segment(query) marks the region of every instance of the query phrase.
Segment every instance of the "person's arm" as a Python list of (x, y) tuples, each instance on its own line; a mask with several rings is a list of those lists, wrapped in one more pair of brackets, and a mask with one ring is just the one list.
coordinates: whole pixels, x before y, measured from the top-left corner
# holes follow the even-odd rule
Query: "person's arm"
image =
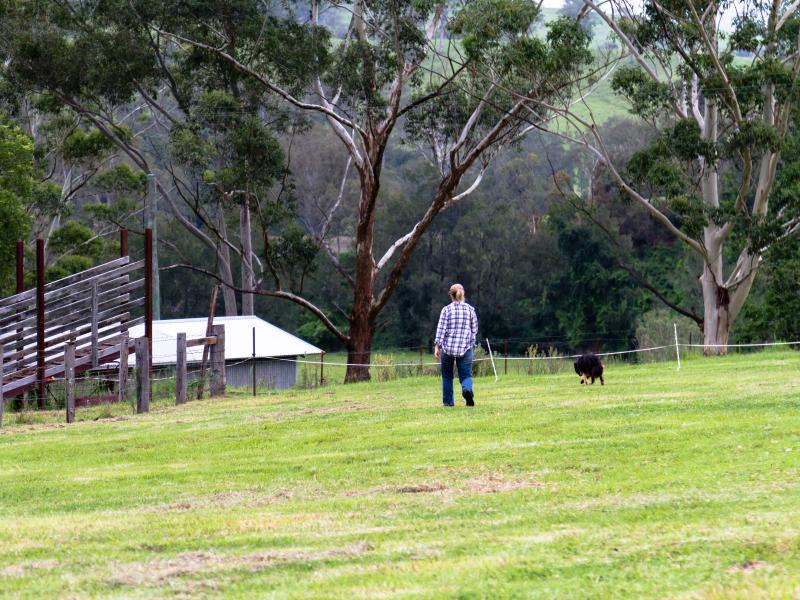
[(444, 307), (441, 311), (434, 342), (435, 344), (435, 349), (434, 354), (437, 361), (441, 355), (441, 347), (443, 343), (446, 332), (446, 311), (447, 307)]
[(474, 346), (477, 337), (478, 327), (478, 321), (477, 317), (476, 312), (473, 307), (471, 314), (471, 321), (470, 325), (473, 342)]

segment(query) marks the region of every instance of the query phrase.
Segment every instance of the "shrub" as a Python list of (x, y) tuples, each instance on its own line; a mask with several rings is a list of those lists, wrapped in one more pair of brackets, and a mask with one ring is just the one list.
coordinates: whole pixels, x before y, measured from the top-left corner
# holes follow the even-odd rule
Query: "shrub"
[(375, 352), (372, 356), (371, 364), (372, 366), (371, 370), (374, 378), (377, 381), (390, 381), (399, 377), (397, 369), (394, 365), (397, 362), (395, 356), (391, 354), (384, 354)]

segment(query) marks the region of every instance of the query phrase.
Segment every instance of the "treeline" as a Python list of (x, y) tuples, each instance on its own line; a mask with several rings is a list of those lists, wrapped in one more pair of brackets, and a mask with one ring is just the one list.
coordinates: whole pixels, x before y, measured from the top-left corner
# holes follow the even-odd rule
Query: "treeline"
[[(162, 318), (204, 315), (212, 285), (222, 286), (218, 314), (258, 314), (328, 350), (346, 349), (353, 362), (365, 362), (374, 348), (428, 347), (450, 283), (460, 281), (480, 315), (482, 337), (509, 341), (511, 350), (617, 350), (655, 340), (665, 322), (677, 321), (712, 353), (725, 351), (728, 341), (798, 339), (800, 206), (799, 169), (797, 6), (775, 19), (753, 8), (724, 38), (716, 29), (715, 10), (696, 16), (685, 7), (666, 16), (658, 3), (647, 3), (634, 21), (616, 21), (587, 2), (569, 2), (563, 16), (544, 15), (536, 1), (488, 0), (469, 2), (290, 2), (277, 5), (250, 0), (112, 0), (102, 3), (0, 2), (4, 34), (0, 40), (0, 287), (12, 292), (14, 242), (42, 237), (47, 245), (47, 279), (62, 277), (117, 255), (117, 229), (130, 228), (132, 253), (140, 252), (144, 206), (157, 202)], [(590, 102), (598, 96), (619, 106), (613, 117), (595, 121)], [(348, 381), (368, 378), (368, 370), (353, 368)]]
[[(641, 345), (671, 343), (672, 323), (677, 321), (683, 341), (702, 342), (702, 332), (696, 323), (665, 305), (645, 284), (658, 290), (664, 299), (702, 314), (702, 299), (695, 285), (703, 265), (672, 238), (650, 216), (630, 204), (600, 168), (592, 177), (587, 171), (587, 155), (547, 135), (536, 134), (495, 164), (472, 199), (445, 214), (424, 238), (376, 332), (377, 348), (429, 348), (441, 307), (448, 301), (447, 290), (452, 281), (462, 282), (481, 319), (481, 336), (498, 341), (509, 339), (509, 351), (520, 354), (535, 346), (541, 351), (621, 350)], [(734, 329), (734, 342), (800, 339), (800, 324), (794, 316), (800, 308), (800, 248), (796, 239), (779, 246), (766, 265), (753, 292), (752, 300)], [(425, 185), (432, 186), (429, 166), (408, 147), (397, 147), (387, 155), (388, 189), (382, 190), (383, 219), (387, 229), (379, 233), (378, 245), (390, 243), (412, 215), (424, 207)], [(256, 311), (330, 351), (341, 347), (314, 316), (273, 300), (259, 298)], [(309, 280), (309, 294), (320, 304), (334, 310), (335, 305), (347, 306), (347, 289), (324, 258)], [(648, 135), (624, 113), (605, 124), (606, 137), (630, 156)], [(572, 194), (574, 189), (587, 191), (593, 187), (591, 206)], [(782, 177), (778, 190), (795, 185)], [(193, 295), (187, 292), (174, 305), (186, 303)], [(788, 162), (800, 159), (793, 146)], [(346, 245), (342, 256), (348, 261)]]

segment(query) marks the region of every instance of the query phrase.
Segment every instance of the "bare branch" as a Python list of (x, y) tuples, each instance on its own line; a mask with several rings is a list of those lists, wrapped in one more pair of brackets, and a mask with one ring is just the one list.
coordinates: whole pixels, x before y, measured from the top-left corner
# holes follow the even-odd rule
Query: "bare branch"
[(613, 177), (622, 190), (643, 207), (674, 236), (688, 245), (699, 254), (705, 258), (706, 252), (702, 244), (682, 231), (672, 223), (672, 221), (649, 200), (635, 190), (627, 183), (613, 163), (610, 153), (606, 147), (595, 123), (590, 123), (579, 117), (572, 111), (562, 109), (556, 106), (542, 102), (540, 103), (548, 109), (568, 117), (573, 121), (578, 123), (590, 132), (595, 141), (604, 161)]
[(189, 264), (181, 263), (177, 263), (159, 269), (162, 271), (181, 268), (204, 274), (216, 280), (222, 285), (227, 287), (236, 292), (243, 293), (253, 293), (257, 295), (268, 297), (273, 297), (288, 300), (308, 310), (318, 318), (326, 327), (331, 332), (345, 345), (348, 343), (349, 339), (327, 316), (321, 309), (306, 299), (293, 293), (280, 290), (274, 291), (266, 290), (259, 288), (252, 290), (246, 290), (226, 282), (217, 274), (204, 268)]
[[(728, 100), (729, 107), (736, 122), (741, 124), (743, 120), (740, 106), (734, 89), (728, 77), (728, 74), (720, 62), (716, 43), (711, 41), (706, 30), (703, 19), (698, 14), (693, 0), (686, 0), (707, 51), (723, 84), (723, 91)], [(716, 3), (712, 2), (707, 8), (716, 7)]]
[(775, 27), (775, 32), (779, 31), (790, 17), (795, 14), (800, 6), (800, 0), (795, 0), (786, 10), (780, 18), (777, 23)]
[[(602, 18), (615, 34), (624, 44), (635, 58), (637, 63), (644, 69), (653, 81), (660, 82), (659, 76), (649, 63), (645, 60), (644, 56), (633, 42), (622, 30), (617, 21), (614, 20), (613, 16), (609, 16), (599, 5), (591, 0), (584, 0), (585, 6), (589, 6)], [(675, 94), (673, 88), (672, 101), (674, 110), (683, 117), (687, 116), (683, 110), (679, 101)]]
[(222, 49), (172, 33), (155, 28), (155, 31), (179, 41), (213, 53), (227, 61), (244, 73), (254, 78), (267, 88), (298, 108), (324, 114), (345, 128), (353, 128), (363, 135), (364, 131), (354, 123), (322, 105), (303, 102), (297, 99), (288, 92), (270, 81), (265, 77), (250, 67), (242, 63)]

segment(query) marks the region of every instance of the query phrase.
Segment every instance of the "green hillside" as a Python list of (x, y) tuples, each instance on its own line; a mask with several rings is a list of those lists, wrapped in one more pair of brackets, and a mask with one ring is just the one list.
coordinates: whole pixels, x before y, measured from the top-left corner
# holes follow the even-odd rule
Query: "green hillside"
[(791, 597), (800, 585), (800, 412), (799, 353), (786, 351), (713, 359), (691, 358), (678, 373), (673, 363), (608, 367), (605, 386), (582, 387), (571, 374), (476, 379), (477, 409), (440, 408), (437, 379), (421, 378), (193, 403), (144, 415), (65, 425), (13, 425), (0, 433), (0, 597), (139, 597), (332, 598), (418, 597), (666, 598)]

